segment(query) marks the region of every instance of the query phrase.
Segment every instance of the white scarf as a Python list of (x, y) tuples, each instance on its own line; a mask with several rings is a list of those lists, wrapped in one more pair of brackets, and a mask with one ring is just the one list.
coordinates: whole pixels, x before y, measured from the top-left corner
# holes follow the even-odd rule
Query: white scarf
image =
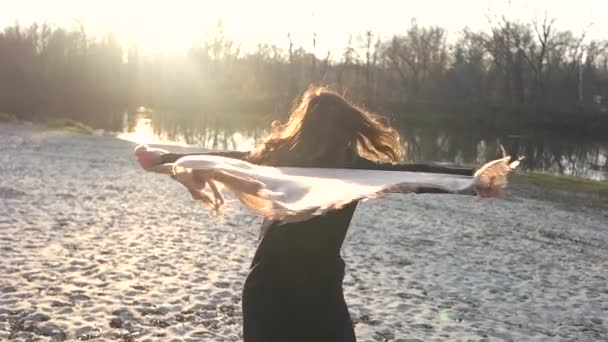
[[(432, 190), (454, 194), (477, 194), (485, 197), (501, 195), (507, 184), (507, 174), (518, 166), (519, 160), (510, 163), (511, 158), (507, 156), (484, 165), (472, 176), (416, 172), (318, 168), (273, 167), (256, 165), (240, 160), (217, 156), (205, 155), (184, 156), (171, 164), (163, 164), (147, 170), (170, 175), (188, 189), (194, 199), (200, 201), (215, 212), (225, 203), (220, 191), (225, 188), (234, 193), (239, 200), (256, 213), (268, 218), (285, 222), (303, 221), (331, 210), (340, 208), (354, 201), (375, 198), (384, 193), (393, 192), (406, 193)], [(139, 149), (148, 147), (138, 145)]]

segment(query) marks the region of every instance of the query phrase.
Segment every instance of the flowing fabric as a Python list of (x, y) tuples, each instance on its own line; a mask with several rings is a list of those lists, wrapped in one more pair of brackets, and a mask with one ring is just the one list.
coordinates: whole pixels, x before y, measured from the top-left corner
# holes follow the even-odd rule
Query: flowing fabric
[[(156, 166), (146, 169), (149, 171), (168, 174), (186, 187), (194, 199), (200, 201), (212, 210), (217, 211), (225, 203), (221, 190), (226, 189), (235, 194), (238, 199), (254, 212), (265, 217), (286, 222), (294, 222), (306, 220), (331, 210), (340, 208), (354, 201), (375, 198), (387, 192), (434, 192), (454, 194), (500, 194), (507, 187), (507, 174), (518, 166), (519, 160), (511, 163), (511, 158), (507, 156), (484, 165), (472, 176), (414, 172), (316, 168), (271, 167), (255, 165), (241, 160), (212, 155), (193, 155), (180, 158), (175, 163)], [(148, 146), (137, 146), (135, 154), (145, 153)]]

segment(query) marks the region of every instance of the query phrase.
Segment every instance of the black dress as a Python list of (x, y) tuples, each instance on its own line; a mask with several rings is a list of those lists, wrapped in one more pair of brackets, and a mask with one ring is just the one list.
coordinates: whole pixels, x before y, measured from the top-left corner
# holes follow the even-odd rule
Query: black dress
[[(358, 202), (354, 202), (341, 209), (335, 210), (303, 222), (283, 224), (279, 222), (267, 220), (263, 222), (265, 234), (261, 238), (252, 262), (250, 272), (244, 284), (242, 300), (244, 323), (244, 342), (312, 342), (356, 342), (353, 325), (342, 291), (345, 264), (339, 253)], [(380, 164), (359, 157), (349, 168), (360, 169), (427, 172), (472, 175), (473, 169), (452, 168), (417, 164)], [(183, 155), (167, 154), (163, 156), (163, 162), (172, 162)], [(245, 158), (246, 153), (230, 153), (213, 153), (235, 158)]]

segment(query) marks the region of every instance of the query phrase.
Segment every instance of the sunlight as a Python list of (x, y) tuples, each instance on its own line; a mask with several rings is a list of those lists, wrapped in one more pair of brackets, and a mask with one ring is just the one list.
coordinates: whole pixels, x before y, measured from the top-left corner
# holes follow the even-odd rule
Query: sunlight
[[(236, 40), (241, 48), (246, 50), (254, 48), (258, 43), (267, 39), (269, 34), (277, 30), (277, 25), (282, 26), (280, 35), (281, 40), (287, 31), (300, 27), (308, 28), (307, 23), (291, 20), (290, 15), (275, 15), (267, 9), (272, 8), (279, 13), (286, 13), (289, 9), (279, 0), (269, 0), (254, 3), (245, 1), (207, 2), (188, 0), (165, 2), (131, 1), (127, 3), (111, 1), (114, 9), (118, 16), (108, 13), (107, 19), (111, 21), (112, 25), (123, 45), (137, 43), (140, 52), (150, 55), (157, 54), (169, 54), (186, 51), (194, 45), (198, 44), (208, 35), (214, 33), (219, 22), (223, 23), (226, 36)], [(106, 6), (105, 12), (113, 11)]]
[(354, 40), (369, 29), (379, 36), (388, 36), (406, 30), (412, 18), (416, 18), (420, 25), (439, 25), (449, 30), (451, 39), (458, 38), (458, 32), (466, 26), (472, 29), (488, 28), (488, 20), (497, 13), (502, 13), (512, 18), (527, 21), (540, 16), (547, 10), (549, 16), (557, 18), (559, 28), (580, 32), (586, 28), (589, 39), (601, 37), (608, 28), (608, 24), (599, 14), (608, 12), (608, 2), (601, 0), (582, 0), (575, 3), (543, 0), (532, 2), (520, 0), (474, 0), (463, 2), (437, 0), (419, 1), (377, 0), (372, 6), (367, 2), (310, 0), (295, 6), (293, 2), (274, 0), (245, 1), (241, 0), (211, 1), (177, 0), (169, 2), (131, 1), (89, 1), (61, 0), (50, 2), (24, 0), (8, 4), (0, 15), (0, 25), (10, 25), (17, 21), (26, 26), (34, 22), (42, 22), (69, 27), (79, 20), (83, 22), (88, 32), (100, 36), (112, 31), (125, 47), (137, 43), (141, 54), (182, 54), (215, 30), (218, 21), (222, 20), (226, 35), (240, 44), (242, 52), (253, 49), (261, 42), (284, 47), (288, 44), (286, 33), (290, 33), (296, 45), (309, 50), (312, 46), (312, 34), (317, 33), (316, 53), (325, 54), (329, 49), (337, 53), (343, 49), (351, 36)]
[[(116, 24), (119, 37), (123, 45), (136, 43), (140, 51), (145, 54), (154, 54), (186, 50), (197, 40), (196, 33), (200, 34), (204, 28), (202, 23), (204, 16), (200, 3), (188, 2), (182, 6), (175, 6), (171, 3), (161, 2), (145, 2), (133, 1), (123, 5), (128, 8), (122, 13), (125, 13)], [(198, 14), (200, 20), (194, 20)], [(189, 10), (184, 11), (185, 7)]]
[(136, 121), (135, 125), (131, 132), (124, 132), (118, 135), (118, 138), (125, 140), (131, 141), (140, 144), (147, 144), (158, 143), (159, 140), (155, 133), (151, 125), (151, 119), (144, 117), (139, 117)]

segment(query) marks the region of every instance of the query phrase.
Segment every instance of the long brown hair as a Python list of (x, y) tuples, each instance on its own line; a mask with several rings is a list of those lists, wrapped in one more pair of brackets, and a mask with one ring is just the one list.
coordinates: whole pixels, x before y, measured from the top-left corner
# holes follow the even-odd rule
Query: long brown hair
[(386, 120), (380, 116), (362, 109), (335, 92), (325, 87), (311, 86), (301, 97), (294, 107), (286, 123), (273, 122), (271, 133), (262, 144), (252, 151), (249, 157), (250, 161), (260, 164), (278, 166), (348, 167), (359, 156), (369, 159), (395, 163), (401, 160), (403, 153), (398, 132), (389, 126)]

